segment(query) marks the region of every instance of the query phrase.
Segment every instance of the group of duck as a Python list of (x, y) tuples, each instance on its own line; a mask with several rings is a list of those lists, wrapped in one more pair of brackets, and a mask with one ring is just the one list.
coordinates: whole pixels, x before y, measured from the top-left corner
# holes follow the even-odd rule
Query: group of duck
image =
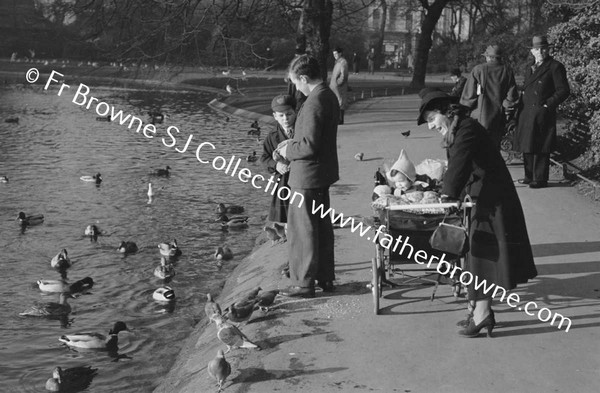
[(241, 296), (223, 311), (218, 303), (214, 301), (210, 293), (207, 296), (207, 300), (205, 304), (205, 313), (210, 323), (215, 322), (217, 333), (217, 337), (226, 347), (226, 352), (219, 348), (216, 355), (208, 364), (207, 369), (209, 376), (215, 380), (218, 386), (220, 393), (226, 380), (231, 373), (231, 365), (225, 358), (225, 354), (231, 350), (236, 348), (255, 349), (260, 350), (261, 348), (244, 334), (235, 323), (248, 323), (255, 310), (260, 310), (265, 313), (269, 312), (270, 308), (273, 304), (279, 291), (277, 289), (265, 291), (260, 287), (256, 287)]
[[(220, 388), (232, 370), (224, 355), (233, 348), (259, 348), (246, 337), (233, 322), (248, 322), (254, 310), (260, 309), (267, 313), (269, 306), (273, 303), (278, 290), (260, 292), (262, 288), (257, 288), (225, 309), (223, 314), (219, 305), (213, 301), (209, 293), (205, 309), (208, 319), (216, 323), (219, 338), (227, 347), (226, 353), (220, 350), (215, 358), (209, 364), (209, 372), (217, 382)], [(61, 249), (50, 261), (50, 266), (61, 273), (61, 279), (36, 281), (39, 288), (44, 293), (59, 293), (59, 302), (39, 303), (18, 314), (22, 316), (53, 317), (66, 317), (71, 313), (71, 307), (66, 299), (77, 297), (88, 292), (95, 283), (90, 276), (69, 284), (66, 280), (66, 272), (73, 264), (66, 249)], [(118, 347), (118, 333), (130, 330), (124, 322), (118, 321), (112, 326), (107, 335), (93, 332), (85, 332), (60, 336), (59, 341), (72, 348), (116, 351)], [(89, 385), (98, 370), (87, 366), (65, 369), (56, 367), (45, 385), (48, 391), (61, 391)], [(160, 263), (154, 270), (154, 276), (165, 281), (170, 280), (175, 274), (174, 261), (183, 254), (175, 238), (171, 241), (158, 244)], [(244, 212), (243, 206), (218, 203), (216, 209), (217, 221), (223, 230), (248, 228), (249, 216), (239, 215)], [(175, 292), (170, 286), (164, 285), (153, 291), (152, 298), (159, 302), (172, 302), (175, 298)], [(20, 211), (17, 220), (23, 229), (44, 223), (44, 215), (28, 215)], [(214, 256), (219, 262), (233, 258), (233, 251), (224, 244), (215, 251)], [(136, 253), (139, 249), (134, 241), (122, 241), (116, 251), (125, 254)], [(103, 233), (97, 225), (93, 224), (85, 227), (84, 234), (95, 242)], [(100, 173), (90, 176), (82, 176), (80, 180), (100, 186), (103, 180)], [(281, 228), (277, 230), (265, 227), (270, 239), (280, 238)], [(169, 165), (164, 169), (158, 169), (153, 174), (159, 176), (169, 176), (170, 169)]]
[[(90, 276), (69, 284), (66, 280), (66, 272), (73, 264), (66, 249), (61, 249), (50, 261), (50, 266), (60, 273), (61, 278), (54, 280), (37, 280), (37, 286), (43, 293), (57, 293), (59, 297), (58, 302), (37, 303), (19, 314), (25, 316), (56, 318), (65, 318), (71, 313), (71, 307), (66, 299), (77, 297), (88, 292), (95, 285), (93, 280)], [(106, 335), (93, 332), (85, 332), (61, 336), (58, 340), (70, 348), (106, 350), (116, 352), (118, 348), (118, 333), (130, 330), (124, 322), (118, 320)], [(87, 388), (98, 371), (88, 366), (82, 366), (66, 369), (56, 367), (51, 378), (47, 379), (46, 390), (53, 391), (77, 390)], [(175, 238), (172, 241), (158, 244), (161, 262), (154, 270), (154, 274), (158, 279), (167, 280), (174, 276), (173, 259), (183, 255)], [(19, 212), (17, 219), (23, 231), (28, 227), (42, 224), (44, 220), (44, 214), (28, 215), (23, 212)], [(167, 286), (162, 286), (154, 291), (152, 297), (159, 302), (170, 302), (176, 297), (173, 289)], [(92, 241), (96, 241), (103, 233), (97, 225), (92, 224), (85, 227), (84, 234)], [(128, 254), (137, 252), (138, 248), (135, 242), (129, 241), (123, 241), (116, 250), (121, 253)], [(88, 182), (93, 182), (98, 186), (102, 183), (101, 173), (91, 176), (83, 176), (79, 179)], [(158, 169), (153, 174), (160, 176), (168, 176), (169, 166), (164, 169)]]

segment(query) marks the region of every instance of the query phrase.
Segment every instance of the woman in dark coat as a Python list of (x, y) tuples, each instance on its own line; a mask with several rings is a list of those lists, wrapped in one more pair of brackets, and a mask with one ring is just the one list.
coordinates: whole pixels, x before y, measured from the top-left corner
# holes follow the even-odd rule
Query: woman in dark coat
[[(467, 108), (457, 104), (458, 99), (440, 91), (431, 90), (423, 92), (418, 124), (427, 122), (430, 129), (436, 129), (443, 135), (448, 157), (448, 168), (443, 180), (442, 194), (446, 201), (461, 200), (465, 194), (470, 196), (477, 205), (471, 210), (470, 223), (470, 250), (467, 256), (464, 268), (481, 282), (486, 279), (488, 284), (493, 283), (507, 290), (514, 289), (519, 283), (525, 283), (537, 275), (522, 208), (510, 174), (499, 152), (495, 147), (489, 135), (477, 121), (466, 116)], [(465, 328), (458, 333), (468, 337), (476, 337), (482, 328), (486, 327), (490, 335), (495, 324), (494, 314), (491, 309), (492, 291), (484, 294), (482, 286), (476, 292), (473, 281), (468, 288), (467, 295), (472, 311), (466, 321), (462, 324)]]

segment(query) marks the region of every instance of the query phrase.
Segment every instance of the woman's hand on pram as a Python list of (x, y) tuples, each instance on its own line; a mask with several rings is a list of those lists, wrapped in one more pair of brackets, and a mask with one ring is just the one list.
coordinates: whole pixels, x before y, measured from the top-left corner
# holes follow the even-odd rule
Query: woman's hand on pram
[(441, 203), (454, 203), (457, 205), (454, 207), (450, 207), (449, 209), (449, 213), (452, 214), (457, 213), (461, 208), (462, 203), (460, 199), (450, 197), (446, 195), (441, 195)]

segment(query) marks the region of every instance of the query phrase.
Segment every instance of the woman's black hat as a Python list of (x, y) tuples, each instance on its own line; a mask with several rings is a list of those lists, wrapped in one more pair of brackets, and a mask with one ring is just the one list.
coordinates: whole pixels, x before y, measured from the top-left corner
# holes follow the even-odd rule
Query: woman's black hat
[(435, 88), (425, 88), (420, 91), (419, 95), (422, 99), (419, 111), (419, 115), (417, 120), (417, 124), (420, 125), (426, 122), (424, 118), (424, 114), (425, 110), (429, 110), (434, 103), (438, 103), (442, 101), (448, 101), (452, 103), (458, 103), (459, 98), (455, 96), (451, 96), (440, 90)]

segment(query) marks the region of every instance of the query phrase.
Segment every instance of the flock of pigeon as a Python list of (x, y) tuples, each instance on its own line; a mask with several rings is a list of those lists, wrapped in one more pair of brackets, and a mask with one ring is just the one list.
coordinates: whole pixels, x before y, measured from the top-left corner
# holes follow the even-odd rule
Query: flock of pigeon
[(207, 301), (205, 305), (205, 313), (210, 322), (215, 322), (217, 331), (217, 337), (227, 348), (225, 352), (221, 349), (217, 350), (217, 355), (208, 364), (207, 369), (209, 376), (215, 380), (218, 386), (220, 393), (227, 378), (231, 373), (231, 365), (225, 358), (225, 354), (232, 349), (238, 348), (255, 349), (260, 350), (261, 348), (250, 340), (234, 323), (247, 323), (255, 310), (260, 310), (265, 313), (269, 312), (269, 308), (274, 302), (279, 290), (262, 291), (262, 287), (258, 287), (249, 291), (222, 311), (220, 305), (213, 300), (211, 294), (207, 294)]

